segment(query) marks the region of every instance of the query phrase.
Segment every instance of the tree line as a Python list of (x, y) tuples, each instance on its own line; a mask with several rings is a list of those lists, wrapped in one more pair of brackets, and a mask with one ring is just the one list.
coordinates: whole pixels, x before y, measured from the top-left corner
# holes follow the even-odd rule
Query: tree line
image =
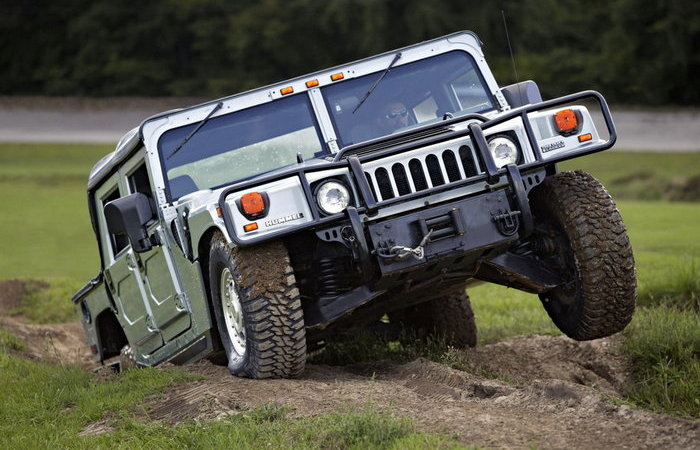
[[(152, 0), (138, 3), (116, 0), (5, 0), (0, 8), (0, 95), (155, 96), (222, 96), (465, 29), (475, 31), (484, 43), (484, 53), (501, 85), (518, 80), (535, 79), (547, 98), (589, 88), (600, 90), (611, 102), (656, 105), (697, 105), (700, 101), (700, 84), (696, 75), (700, 69), (700, 3), (693, 0), (444, 0), (436, 3), (423, 0), (208, 0)], [(507, 35), (514, 54), (511, 60)]]

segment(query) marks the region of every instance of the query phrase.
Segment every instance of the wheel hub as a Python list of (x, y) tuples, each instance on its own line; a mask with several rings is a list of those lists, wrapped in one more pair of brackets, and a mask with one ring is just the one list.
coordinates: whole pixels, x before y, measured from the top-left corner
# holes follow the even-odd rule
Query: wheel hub
[(233, 349), (239, 356), (243, 356), (246, 349), (246, 338), (242, 304), (236, 288), (234, 278), (231, 272), (228, 268), (224, 268), (221, 275), (220, 285), (220, 289), (222, 304), (222, 309), (226, 326)]

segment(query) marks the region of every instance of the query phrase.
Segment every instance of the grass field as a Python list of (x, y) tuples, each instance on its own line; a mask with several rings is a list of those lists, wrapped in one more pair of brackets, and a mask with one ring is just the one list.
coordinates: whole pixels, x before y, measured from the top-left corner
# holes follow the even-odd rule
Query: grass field
[[(188, 425), (174, 429), (155, 424), (140, 425), (135, 418), (141, 399), (187, 377), (180, 370), (142, 371), (105, 383), (95, 384), (94, 379), (83, 371), (21, 360), (7, 353), (21, 348), (21, 341), (0, 329), (0, 417), (13, 419), (0, 422), (0, 448), (22, 448), (39, 440), (47, 445), (78, 447), (107, 446), (104, 436), (75, 441), (75, 436), (81, 427), (111, 410), (123, 428), (111, 435), (120, 446), (130, 447), (154, 443), (156, 447), (178, 447), (202, 438), (213, 446), (254, 447), (262, 441), (271, 446), (286, 446), (293, 441), (315, 447), (329, 438), (358, 448), (371, 447), (419, 448), (450, 447), (456, 444), (446, 437), (417, 433), (409, 422), (372, 411), (339, 414), (295, 421), (278, 408), (251, 412), (223, 422)], [(628, 388), (627, 401), (641, 406), (690, 417), (700, 417), (700, 318), (698, 308), (700, 257), (700, 203), (658, 201), (666, 194), (649, 194), (650, 186), (692, 186), (693, 178), (700, 176), (700, 154), (636, 154), (607, 152), (566, 163), (565, 168), (585, 168), (611, 187), (612, 193), (624, 199), (617, 201), (632, 239), (637, 265), (641, 308), (625, 334), (625, 348), (634, 366), (636, 382)], [(22, 312), (36, 322), (60, 322), (74, 316), (69, 296), (100, 270), (95, 241), (87, 213), (85, 187), (88, 171), (97, 160), (112, 149), (104, 146), (1, 144), (0, 149), (0, 237), (3, 248), (0, 260), (0, 280), (15, 278), (44, 280), (50, 288), (28, 293)], [(559, 334), (534, 296), (492, 285), (482, 285), (470, 290), (482, 344), (531, 333)], [(439, 342), (420, 348), (403, 348), (397, 342), (381, 351), (398, 358), (424, 355), (440, 359), (445, 346)], [(224, 429), (241, 429), (234, 437), (224, 434)], [(324, 430), (318, 441), (314, 433)]]

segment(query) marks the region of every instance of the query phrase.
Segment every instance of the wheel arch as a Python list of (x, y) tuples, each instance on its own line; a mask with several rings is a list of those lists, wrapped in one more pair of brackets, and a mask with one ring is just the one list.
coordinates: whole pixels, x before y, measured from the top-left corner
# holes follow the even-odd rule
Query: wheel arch
[(122, 348), (129, 344), (127, 337), (114, 312), (110, 309), (104, 309), (95, 319), (95, 328), (100, 354), (100, 359), (103, 361), (114, 356), (118, 356)]
[[(216, 320), (213, 309), (214, 308), (210, 284), (209, 262), (210, 254), (210, 247), (212, 239), (216, 232), (221, 232), (224, 236), (228, 236), (225, 230), (218, 226), (213, 225), (202, 233), (197, 244), (196, 249), (197, 253), (195, 257), (200, 263), (201, 274), (206, 294), (206, 299), (208, 312), (211, 323), (216, 325)], [(213, 325), (211, 329), (212, 339), (215, 349), (219, 351), (222, 347), (217, 327)]]

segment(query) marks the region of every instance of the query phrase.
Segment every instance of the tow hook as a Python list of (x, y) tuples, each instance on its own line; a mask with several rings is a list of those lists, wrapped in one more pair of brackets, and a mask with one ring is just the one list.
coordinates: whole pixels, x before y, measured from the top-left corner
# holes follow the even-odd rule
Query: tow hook
[(425, 258), (424, 247), (428, 242), (433, 232), (432, 228), (423, 238), (419, 244), (419, 245), (413, 248), (399, 245), (395, 245), (389, 248), (380, 248), (376, 250), (376, 255), (383, 259), (389, 259), (395, 261), (402, 261), (410, 257), (412, 257), (417, 260), (421, 260)]

